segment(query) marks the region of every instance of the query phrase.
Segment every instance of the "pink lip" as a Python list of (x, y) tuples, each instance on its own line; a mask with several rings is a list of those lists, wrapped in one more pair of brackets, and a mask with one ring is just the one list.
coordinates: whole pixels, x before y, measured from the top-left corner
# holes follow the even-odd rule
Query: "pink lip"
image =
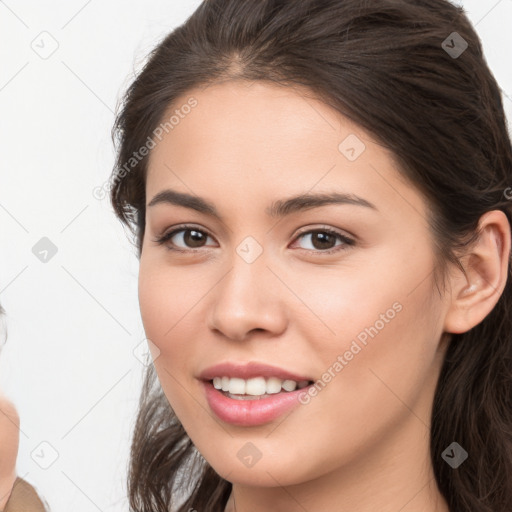
[(254, 426), (263, 424), (274, 420), (292, 408), (300, 404), (299, 395), (308, 391), (308, 387), (289, 392), (282, 392), (263, 398), (252, 400), (238, 400), (227, 397), (219, 390), (215, 389), (211, 381), (215, 377), (234, 377), (246, 379), (257, 377), (276, 377), (282, 380), (307, 381), (315, 381), (312, 377), (296, 374), (278, 367), (255, 362), (251, 362), (244, 364), (235, 364), (228, 361), (205, 369), (200, 373), (199, 378), (201, 379), (206, 399), (211, 409), (218, 418), (230, 424), (241, 426)]
[(255, 426), (271, 422), (283, 414), (290, 409), (300, 404), (299, 398), (300, 394), (308, 391), (309, 386), (292, 392), (283, 392), (264, 398), (253, 400), (238, 400), (227, 397), (220, 391), (214, 388), (213, 384), (208, 381), (203, 381), (202, 383), (207, 401), (211, 409), (218, 418), (228, 423), (239, 426)]
[(228, 361), (223, 363), (209, 367), (202, 371), (198, 377), (202, 380), (209, 381), (216, 377), (235, 377), (245, 379), (261, 376), (266, 378), (271, 377), (276, 377), (285, 380), (293, 380), (299, 382), (304, 380), (311, 381), (316, 379), (311, 377), (298, 375), (278, 367), (267, 365), (262, 363), (252, 362), (244, 364), (235, 364)]

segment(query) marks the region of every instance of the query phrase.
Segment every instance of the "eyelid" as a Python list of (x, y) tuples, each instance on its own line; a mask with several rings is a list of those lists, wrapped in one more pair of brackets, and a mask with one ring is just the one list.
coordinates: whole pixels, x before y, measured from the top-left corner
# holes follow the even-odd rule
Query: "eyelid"
[[(341, 246), (337, 245), (331, 249), (319, 250), (304, 249), (299, 247), (299, 249), (308, 253), (319, 254), (329, 254), (339, 252), (346, 249), (351, 246), (355, 245), (357, 239), (352, 235), (346, 235), (336, 228), (325, 225), (321, 225), (316, 227), (305, 227), (300, 229), (295, 235), (292, 241), (293, 245), (302, 235), (311, 234), (317, 232), (325, 232), (338, 237), (342, 240)], [(163, 245), (178, 233), (183, 231), (192, 230), (198, 231), (210, 238), (215, 239), (215, 237), (207, 230), (201, 227), (189, 224), (183, 224), (174, 227), (151, 240), (159, 245)], [(184, 253), (196, 253), (206, 248), (204, 247), (184, 249), (176, 246), (166, 246), (168, 250)]]
[(300, 230), (296, 232), (294, 239), (301, 235), (306, 233), (317, 232), (322, 232), (324, 231), (336, 234), (342, 237), (347, 238), (353, 239), (355, 242), (356, 237), (348, 232), (347, 231), (332, 227), (332, 226), (324, 224), (317, 225), (319, 226), (301, 228)]
[[(184, 224), (182, 225), (178, 225), (174, 227), (167, 231), (165, 230), (161, 235), (157, 235), (156, 238), (152, 239), (152, 242), (163, 245), (178, 233), (184, 231), (192, 230), (201, 232), (208, 237), (214, 239), (213, 235), (207, 230), (201, 227), (189, 224)], [(194, 248), (184, 249), (179, 247), (173, 246), (175, 247), (166, 247), (170, 250), (173, 250), (177, 252), (196, 252), (204, 248), (202, 247), (198, 248)]]
[(299, 248), (307, 253), (317, 255), (315, 254), (326, 255), (337, 253), (343, 251), (356, 244), (356, 238), (352, 235), (347, 235), (343, 233), (339, 229), (326, 225), (314, 227), (307, 227), (299, 230), (294, 237), (292, 244), (294, 244), (303, 235), (315, 233), (328, 233), (338, 237), (343, 243), (330, 249), (320, 250), (315, 250)]

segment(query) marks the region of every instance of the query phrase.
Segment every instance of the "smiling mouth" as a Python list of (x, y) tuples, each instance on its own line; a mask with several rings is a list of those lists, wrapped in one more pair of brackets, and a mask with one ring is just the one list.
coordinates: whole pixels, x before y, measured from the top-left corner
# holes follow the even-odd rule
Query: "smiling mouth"
[(206, 378), (202, 380), (204, 394), (210, 408), (215, 415), (221, 420), (232, 425), (247, 427), (253, 427), (274, 421), (292, 408), (297, 407), (303, 403), (300, 398), (304, 393), (308, 393), (314, 384), (313, 380), (302, 379), (297, 381), (287, 379), (283, 380), (276, 377), (265, 378), (261, 376), (253, 377), (246, 380), (241, 378), (217, 377), (210, 378), (212, 373)]

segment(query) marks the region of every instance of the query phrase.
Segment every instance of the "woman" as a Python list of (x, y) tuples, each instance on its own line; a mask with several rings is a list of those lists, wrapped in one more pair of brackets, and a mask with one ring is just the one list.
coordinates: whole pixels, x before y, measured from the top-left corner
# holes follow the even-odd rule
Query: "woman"
[[(17, 476), (16, 469), (16, 460), (18, 452), (20, 419), (15, 406), (0, 390), (0, 512), (45, 512), (47, 509), (33, 487), (23, 479)], [(1, 345), (5, 339), (6, 333), (3, 309), (0, 305), (0, 329)]]
[(499, 88), (484, 59), (480, 42), (462, 9), (442, 0), (315, 0), (243, 2), (239, 0), (206, 0), (184, 24), (162, 41), (128, 91), (114, 130), (118, 143), (117, 165), (112, 176), (111, 200), (118, 217), (133, 229), (140, 262), (139, 296), (142, 319), (154, 361), (147, 374), (132, 444), (129, 486), (131, 508), (138, 511), (294, 511), (509, 512), (512, 508), (512, 323), (510, 267), (512, 154)]

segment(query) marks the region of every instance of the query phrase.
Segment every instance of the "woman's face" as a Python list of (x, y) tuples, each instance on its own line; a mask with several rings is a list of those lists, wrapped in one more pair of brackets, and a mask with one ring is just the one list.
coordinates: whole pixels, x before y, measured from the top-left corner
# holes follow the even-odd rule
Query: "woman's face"
[[(443, 354), (440, 345), (447, 304), (433, 286), (434, 255), (424, 198), (400, 177), (389, 152), (358, 127), (303, 91), (257, 82), (249, 84), (238, 80), (191, 91), (172, 106), (177, 118), (151, 152), (147, 180), (145, 233), (140, 263), (139, 299), (146, 336), (153, 344), (154, 362), (164, 393), (196, 447), (222, 477), (241, 484), (269, 486), (291, 485), (350, 468), (352, 477), (370, 461), (377, 467), (392, 457), (398, 467), (421, 444), (428, 447), (428, 428), (433, 395)], [(276, 393), (286, 373), (316, 385)], [(233, 394), (257, 393), (231, 398), (208, 382), (215, 377), (237, 377), (223, 382)], [(229, 367), (202, 374), (210, 367), (226, 363), (242, 366), (240, 373)], [(255, 372), (243, 373), (247, 363), (262, 363), (275, 369), (253, 368)], [(163, 244), (154, 240), (181, 228)], [(309, 199), (288, 200), (303, 195), (313, 196)], [(188, 206), (177, 202), (187, 196)], [(271, 397), (256, 398), (262, 391)]]

